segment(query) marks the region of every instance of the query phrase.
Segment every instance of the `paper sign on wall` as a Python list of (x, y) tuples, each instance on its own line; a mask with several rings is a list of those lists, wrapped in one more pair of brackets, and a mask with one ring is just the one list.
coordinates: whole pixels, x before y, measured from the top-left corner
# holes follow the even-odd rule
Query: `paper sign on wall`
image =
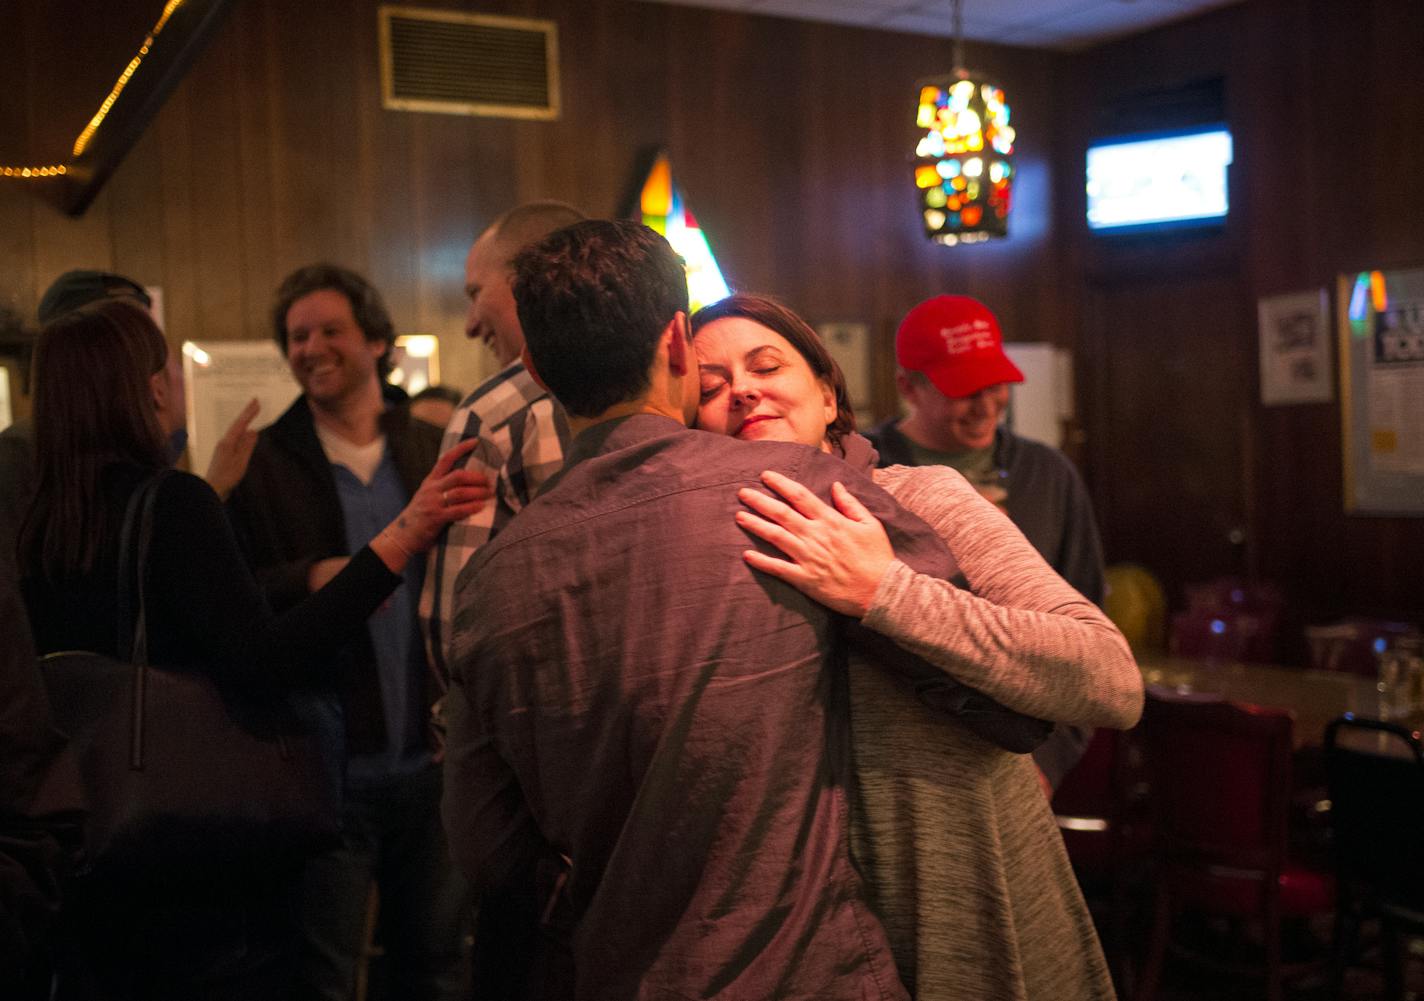
[(207, 469), (215, 444), (250, 399), (257, 398), (261, 407), (252, 427), (261, 429), (276, 420), (299, 394), (300, 390), (274, 341), (206, 340), (185, 342), (182, 349), (187, 392), (187, 422), (191, 468), (200, 474)]

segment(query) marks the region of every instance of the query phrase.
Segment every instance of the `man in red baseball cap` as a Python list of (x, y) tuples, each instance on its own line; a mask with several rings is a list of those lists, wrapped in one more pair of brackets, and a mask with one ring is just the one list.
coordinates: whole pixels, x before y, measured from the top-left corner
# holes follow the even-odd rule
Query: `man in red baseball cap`
[[(910, 410), (908, 417), (889, 419), (868, 433), (879, 453), (881, 465), (949, 465), (960, 471), (983, 495), (1003, 509), (1056, 572), (1084, 596), (1101, 606), (1104, 595), (1104, 568), (1099, 535), (1090, 501), (1077, 471), (1061, 452), (1049, 445), (1016, 435), (1001, 423), (1010, 399), (1010, 384), (1024, 382), (1023, 374), (1004, 352), (999, 322), (985, 305), (967, 296), (940, 295), (916, 305), (903, 319), (896, 334), (897, 388)], [(1055, 787), (1081, 756), (1093, 731), (1061, 725), (1033, 755), (1049, 786)]]
[[(969, 297), (942, 295), (921, 303), (909, 312), (897, 330), (897, 387), (912, 410), (899, 429), (909, 440), (938, 455), (922, 456), (960, 469), (982, 489), (993, 482), (992, 475), (973, 476), (975, 462), (947, 461), (947, 454), (977, 460), (984, 474), (993, 474), (989, 450), (1009, 399), (1008, 383), (1021, 383), (1025, 377), (1003, 351), (1001, 330), (995, 317), (984, 305)], [(997, 491), (986, 491), (993, 502), (1003, 503)]]

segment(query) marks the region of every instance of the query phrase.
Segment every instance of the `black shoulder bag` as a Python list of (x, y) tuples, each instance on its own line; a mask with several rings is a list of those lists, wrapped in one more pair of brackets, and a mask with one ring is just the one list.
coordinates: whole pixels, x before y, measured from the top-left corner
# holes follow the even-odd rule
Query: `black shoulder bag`
[(160, 667), (149, 664), (146, 604), (147, 562), (157, 497), (165, 472), (141, 484), (127, 505), (120, 542), (118, 596), (121, 659), (88, 652), (60, 652), (41, 658), (41, 669), (58, 727), (72, 740), (87, 800), (83, 870), (143, 880), (243, 878), (244, 873), (293, 861), (334, 844), (339, 828), (339, 794), (323, 765), (317, 740), (297, 723), (283, 699), (248, 699), (217, 685), (203, 665)]

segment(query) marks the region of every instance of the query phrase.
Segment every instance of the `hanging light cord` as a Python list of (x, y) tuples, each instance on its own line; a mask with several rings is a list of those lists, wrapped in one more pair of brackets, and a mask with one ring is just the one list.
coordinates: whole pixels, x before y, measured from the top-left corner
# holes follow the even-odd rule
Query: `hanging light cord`
[(951, 8), (952, 16), (953, 49), (952, 56), (954, 73), (958, 75), (964, 75), (963, 43), (962, 0), (953, 0)]

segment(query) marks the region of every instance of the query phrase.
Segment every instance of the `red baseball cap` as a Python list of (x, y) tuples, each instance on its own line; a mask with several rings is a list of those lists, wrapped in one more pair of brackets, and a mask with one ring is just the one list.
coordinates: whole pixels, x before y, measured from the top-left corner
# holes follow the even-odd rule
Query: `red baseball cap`
[(969, 397), (994, 384), (1024, 382), (1024, 375), (1003, 351), (1001, 331), (994, 315), (980, 301), (964, 296), (941, 295), (916, 305), (902, 320), (896, 335), (897, 362), (902, 369), (924, 373), (941, 393), (950, 398)]

